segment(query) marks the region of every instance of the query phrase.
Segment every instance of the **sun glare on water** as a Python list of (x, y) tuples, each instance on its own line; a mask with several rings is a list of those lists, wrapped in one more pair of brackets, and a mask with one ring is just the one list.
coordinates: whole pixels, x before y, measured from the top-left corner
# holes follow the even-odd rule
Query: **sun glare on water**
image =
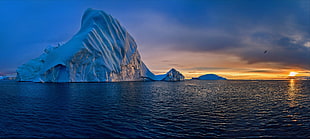
[(288, 76), (291, 76), (292, 77), (297, 75), (299, 73), (295, 72), (290, 72)]

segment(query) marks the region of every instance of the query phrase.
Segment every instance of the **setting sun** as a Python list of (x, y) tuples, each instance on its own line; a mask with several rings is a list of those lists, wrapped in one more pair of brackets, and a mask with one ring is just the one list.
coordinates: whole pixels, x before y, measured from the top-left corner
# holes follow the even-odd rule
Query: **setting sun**
[(288, 76), (295, 76), (299, 73), (296, 72), (290, 72)]

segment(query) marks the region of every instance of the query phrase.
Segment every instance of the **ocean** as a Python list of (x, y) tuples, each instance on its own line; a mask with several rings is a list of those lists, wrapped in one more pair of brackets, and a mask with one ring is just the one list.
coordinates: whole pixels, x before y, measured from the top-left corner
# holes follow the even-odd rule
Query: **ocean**
[(310, 81), (293, 80), (277, 81), (236, 81), (232, 80), (222, 81), (213, 81), (191, 80), (179, 82), (125, 82), (103, 83), (40, 83), (5, 81), (0, 81), (0, 137), (61, 137), (86, 138), (91, 137), (142, 138), (184, 138), (207, 137), (243, 137), (247, 138), (268, 137), (293, 137), (310, 138)]

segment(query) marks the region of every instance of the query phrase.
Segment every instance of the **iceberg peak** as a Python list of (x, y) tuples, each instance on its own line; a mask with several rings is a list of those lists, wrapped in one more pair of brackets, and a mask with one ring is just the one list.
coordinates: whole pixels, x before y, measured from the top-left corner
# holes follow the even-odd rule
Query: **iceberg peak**
[(94, 25), (97, 25), (106, 26), (112, 23), (113, 24), (117, 23), (118, 26), (120, 26), (118, 21), (111, 16), (104, 12), (100, 10), (97, 10), (92, 8), (88, 8), (84, 13), (82, 17), (81, 30), (85, 29), (86, 28), (90, 27)]

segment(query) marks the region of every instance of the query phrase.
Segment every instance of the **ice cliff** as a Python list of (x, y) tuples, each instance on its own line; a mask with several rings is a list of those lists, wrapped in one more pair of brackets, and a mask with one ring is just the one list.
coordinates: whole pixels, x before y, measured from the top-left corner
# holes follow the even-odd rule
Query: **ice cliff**
[(100, 82), (123, 81), (155, 80), (174, 81), (184, 80), (184, 76), (174, 69), (163, 75), (154, 75), (143, 62), (137, 49), (137, 46), (133, 38), (120, 24), (116, 19), (102, 11), (93, 9), (87, 9), (82, 18), (82, 23), (80, 31), (70, 40), (66, 43), (60, 46), (47, 48), (42, 55), (35, 59), (31, 60), (27, 63), (19, 67), (18, 66), (16, 80), (19, 81), (46, 82)]

